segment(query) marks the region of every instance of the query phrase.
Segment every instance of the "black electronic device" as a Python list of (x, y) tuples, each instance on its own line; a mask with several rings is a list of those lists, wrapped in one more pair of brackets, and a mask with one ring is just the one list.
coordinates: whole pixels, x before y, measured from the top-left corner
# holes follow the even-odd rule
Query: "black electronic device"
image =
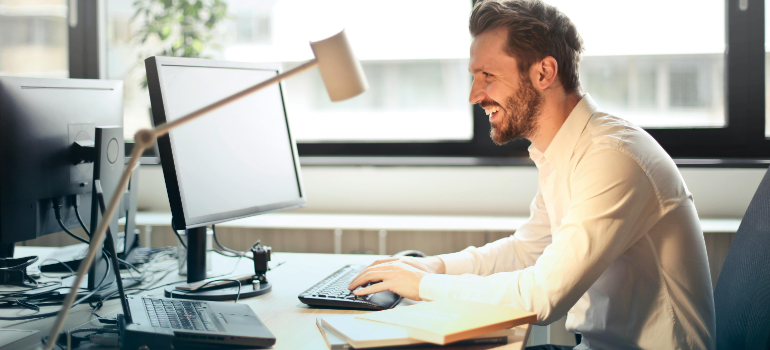
[[(138, 265), (136, 258), (139, 246), (138, 234), (136, 227), (136, 215), (138, 199), (138, 188), (139, 164), (133, 169), (129, 185), (129, 192), (125, 195), (124, 200), (126, 208), (121, 207), (121, 213), (125, 213), (126, 220), (124, 234), (118, 233), (118, 246), (123, 248), (118, 250), (118, 257), (124, 261), (131, 264)], [(81, 261), (86, 255), (88, 248), (88, 244), (82, 243), (67, 246), (56, 249), (49, 257), (56, 257), (44, 260), (40, 265), (41, 272), (67, 272), (77, 270)]]
[[(304, 206), (306, 202), (302, 184), (296, 146), (289, 129), (280, 84), (275, 84), (210, 112), (206, 116), (174, 129), (157, 141), (175, 229), (185, 229), (187, 240), (187, 282), (192, 283), (206, 279), (205, 241), (206, 226), (254, 215)], [(230, 62), (187, 58), (151, 57), (145, 60), (154, 125), (159, 126), (258, 83), (278, 75), (278, 65), (269, 64)], [(237, 293), (230, 287), (209, 300), (235, 299)], [(217, 293), (208, 289), (205, 293)], [(167, 296), (174, 291), (166, 290)]]
[[(96, 154), (94, 164), (92, 187), (92, 193), (97, 194), (96, 186), (98, 180), (102, 187), (105, 204), (109, 203), (118, 186), (125, 162), (125, 153), (122, 126), (96, 127), (94, 149)], [(88, 276), (88, 285), (89, 291), (97, 288), (101, 278), (107, 271), (108, 264), (102, 263), (103, 255), (97, 254)], [(95, 231), (102, 219), (101, 211), (98, 201), (92, 199), (91, 216), (91, 231)], [(112, 240), (117, 241), (118, 225), (118, 215), (114, 215), (111, 219), (109, 225), (109, 230)], [(115, 281), (114, 277), (108, 275), (106, 283)], [(112, 267), (117, 268), (118, 264)]]
[[(249, 306), (244, 304), (201, 301), (192, 300), (126, 295), (119, 269), (114, 269), (113, 277), (117, 282), (117, 289), (123, 314), (118, 315), (118, 328), (120, 339), (120, 348), (124, 350), (160, 349), (164, 350), (194, 348), (243, 349), (257, 347), (268, 347), (275, 344), (276, 338), (262, 322)], [(104, 244), (114, 265), (118, 264), (113, 235), (107, 234)], [(98, 195), (96, 200), (100, 210), (104, 211), (106, 197), (99, 180), (95, 180), (95, 191)]]
[(299, 300), (307, 305), (324, 307), (380, 310), (392, 308), (402, 300), (402, 297), (389, 291), (385, 291), (362, 296), (357, 296), (347, 287), (352, 281), (366, 266), (364, 265), (347, 265), (322, 280), (315, 285), (299, 295)]
[[(68, 229), (81, 228), (77, 212), (85, 222), (93, 222), (92, 217), (94, 166), (100, 156), (107, 156), (120, 170), (123, 166), (122, 127), (120, 133), (117, 148), (103, 147), (104, 154), (97, 152), (97, 126), (123, 126), (123, 83), (119, 81), (71, 79), (48, 79), (9, 77), (0, 77), (0, 162), (3, 168), (0, 172), (0, 257), (12, 258), (15, 243)], [(92, 276), (106, 276), (106, 261), (99, 261), (90, 271)]]

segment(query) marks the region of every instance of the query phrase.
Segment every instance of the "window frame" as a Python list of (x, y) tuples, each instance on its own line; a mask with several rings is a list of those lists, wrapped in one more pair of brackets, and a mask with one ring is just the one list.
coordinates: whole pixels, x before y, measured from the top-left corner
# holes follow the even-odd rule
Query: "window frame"
[[(765, 92), (764, 1), (725, 0), (726, 18), (725, 89), (725, 109), (726, 127), (716, 128), (645, 128), (675, 160), (681, 167), (767, 167), (770, 162), (770, 140), (765, 137)], [(438, 165), (531, 165), (527, 158), (529, 142), (525, 140), (517, 140), (503, 146), (496, 146), (489, 137), (489, 121), (483, 110), (475, 104), (472, 108), (473, 124), (473, 138), (467, 141), (347, 143), (326, 142), (312, 143), (298, 143), (298, 150), (304, 164), (345, 165), (415, 165), (420, 163), (412, 158), (437, 158), (425, 164)], [(73, 49), (73, 45), (79, 45), (77, 40), (73, 40), (73, 29), (70, 27), (70, 72), (77, 72), (73, 67), (73, 62), (86, 62), (86, 70), (93, 65), (94, 60), (99, 63), (98, 50), (88, 49)], [(88, 42), (98, 41), (98, 24), (85, 27), (85, 34), (80, 34)], [(95, 8), (97, 1), (80, 1), (81, 19), (91, 14), (87, 7)], [(97, 16), (107, 17), (103, 5)], [(91, 78), (95, 75), (90, 73), (76, 77)], [(748, 8), (741, 10), (741, 3), (748, 3)]]
[[(765, 87), (764, 12), (764, 1), (751, 1), (746, 9), (740, 9), (740, 0), (726, 0), (726, 47), (730, 49), (725, 53), (725, 110), (726, 126), (719, 128), (645, 128), (679, 164), (693, 166), (765, 167), (770, 163), (763, 161), (770, 158), (770, 141), (765, 136), (765, 110), (764, 91)], [(473, 105), (473, 139), (465, 142), (401, 143), (303, 143), (298, 146), (301, 156), (443, 157), (478, 157), (483, 158), (514, 157), (527, 157), (528, 141), (524, 140), (512, 142), (504, 146), (495, 146), (489, 138), (489, 121), (482, 108)], [(702, 159), (716, 159), (724, 162), (703, 162)]]
[[(104, 32), (104, 22), (106, 18), (106, 8), (104, 0), (68, 0), (68, 44), (69, 72), (70, 78), (87, 79), (102, 79), (105, 67), (104, 52), (107, 42), (103, 42)], [(76, 9), (69, 8), (75, 4)], [(75, 19), (71, 17), (76, 14)]]

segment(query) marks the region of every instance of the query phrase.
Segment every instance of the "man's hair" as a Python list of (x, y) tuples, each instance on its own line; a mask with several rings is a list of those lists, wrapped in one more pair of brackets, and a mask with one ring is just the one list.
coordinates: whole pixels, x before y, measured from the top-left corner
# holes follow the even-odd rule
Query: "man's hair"
[(529, 68), (535, 63), (548, 56), (552, 56), (558, 64), (557, 71), (558, 77), (567, 92), (578, 92), (580, 88), (578, 67), (583, 49), (583, 42), (575, 26), (570, 19), (556, 8), (539, 0), (479, 0), (474, 6), (470, 19), (469, 29), (472, 36), (476, 36), (493, 29), (504, 28), (508, 30), (507, 44), (504, 50), (518, 61), (518, 68), (522, 74), (528, 74)]

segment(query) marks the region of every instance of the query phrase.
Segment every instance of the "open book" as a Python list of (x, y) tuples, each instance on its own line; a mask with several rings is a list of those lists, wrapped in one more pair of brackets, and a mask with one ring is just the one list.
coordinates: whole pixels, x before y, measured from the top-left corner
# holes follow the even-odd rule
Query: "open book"
[[(408, 330), (402, 327), (390, 325), (378, 322), (358, 319), (353, 315), (331, 316), (317, 318), (317, 325), (327, 344), (329, 350), (362, 349), (381, 348), (385, 347), (389, 348), (403, 346), (434, 346), (436, 345), (408, 337)], [(508, 336), (516, 333), (512, 330), (502, 330), (457, 343), (458, 345), (497, 344), (508, 344)]]
[(467, 301), (447, 300), (428, 302), (365, 314), (357, 315), (357, 318), (403, 327), (408, 331), (408, 337), (440, 345), (468, 339), (499, 330), (511, 328), (523, 324), (537, 322), (536, 314), (507, 307)]

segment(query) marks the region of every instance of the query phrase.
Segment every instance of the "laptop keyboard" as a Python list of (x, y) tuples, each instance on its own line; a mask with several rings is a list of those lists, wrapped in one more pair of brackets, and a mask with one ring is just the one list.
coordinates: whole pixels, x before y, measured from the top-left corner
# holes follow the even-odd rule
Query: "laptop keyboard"
[(207, 312), (205, 303), (199, 302), (183, 301), (179, 301), (171, 299), (161, 299), (143, 298), (144, 305), (150, 319), (152, 326), (164, 328), (196, 330), (213, 331), (218, 330), (212, 322)]

